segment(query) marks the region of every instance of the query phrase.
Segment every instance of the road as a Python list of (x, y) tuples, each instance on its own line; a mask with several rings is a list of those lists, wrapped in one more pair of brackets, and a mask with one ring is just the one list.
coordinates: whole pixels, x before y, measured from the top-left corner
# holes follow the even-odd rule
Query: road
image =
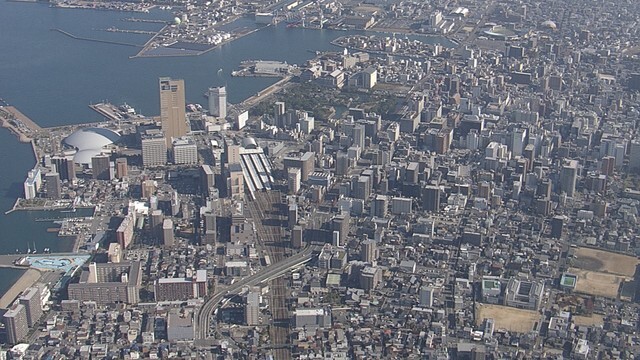
[(196, 339), (206, 339), (209, 334), (210, 319), (213, 312), (217, 306), (226, 296), (237, 294), (246, 286), (254, 286), (264, 281), (275, 278), (289, 271), (299, 265), (311, 260), (313, 251), (318, 249), (313, 246), (308, 246), (303, 251), (288, 258), (280, 262), (275, 263), (262, 269), (256, 273), (248, 277), (239, 280), (233, 284), (225, 288), (225, 291), (218, 293), (207, 299), (199, 311), (197, 316), (195, 325), (196, 329)]

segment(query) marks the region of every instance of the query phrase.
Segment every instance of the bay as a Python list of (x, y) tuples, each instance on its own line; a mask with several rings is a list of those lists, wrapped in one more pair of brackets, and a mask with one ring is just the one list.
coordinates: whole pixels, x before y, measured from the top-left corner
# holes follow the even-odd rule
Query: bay
[(12, 268), (0, 268), (0, 294), (4, 294), (13, 284), (16, 281), (27, 271), (19, 269)]
[[(267, 27), (199, 56), (147, 58), (130, 58), (137, 53), (138, 48), (72, 39), (53, 29), (60, 29), (78, 36), (138, 44), (145, 44), (150, 35), (105, 32), (101, 30), (111, 27), (155, 31), (163, 24), (122, 21), (128, 17), (168, 20), (174, 18), (171, 13), (157, 9), (145, 14), (95, 10), (50, 8), (47, 4), (0, 1), (0, 81), (0, 98), (15, 106), (43, 127), (99, 121), (101, 117), (87, 106), (92, 103), (107, 101), (117, 104), (127, 103), (146, 115), (157, 115), (159, 111), (158, 77), (167, 76), (185, 79), (187, 102), (207, 105), (203, 95), (208, 87), (226, 85), (229, 103), (238, 103), (278, 80), (271, 78), (230, 77), (243, 60), (269, 60), (286, 61), (291, 64), (302, 64), (313, 57), (315, 51), (336, 51), (340, 49), (330, 44), (332, 40), (346, 33), (341, 31), (286, 28), (285, 24)], [(70, 242), (45, 231), (52, 224), (33, 220), (44, 216), (38, 212), (17, 211), (7, 215), (0, 215), (0, 253), (14, 253), (16, 248), (23, 252), (35, 242), (38, 250), (48, 247), (53, 251), (70, 251)], [(36, 163), (29, 145), (20, 143), (4, 129), (0, 134), (0, 161), (4, 169), (0, 174), (0, 212), (10, 209), (17, 197), (23, 195), (23, 182), (27, 172)], [(237, 23), (226, 25), (225, 29), (257, 27), (250, 18), (242, 18)], [(424, 41), (440, 41), (428, 38)]]

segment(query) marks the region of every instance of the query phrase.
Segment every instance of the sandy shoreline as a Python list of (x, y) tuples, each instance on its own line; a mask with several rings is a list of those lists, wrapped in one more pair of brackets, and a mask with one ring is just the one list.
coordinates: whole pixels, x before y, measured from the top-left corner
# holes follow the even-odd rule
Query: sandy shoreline
[(27, 288), (31, 286), (35, 283), (40, 279), (41, 275), (40, 271), (33, 269), (28, 269), (3, 295), (0, 299), (0, 308), (5, 308), (9, 307), (15, 298), (23, 291)]

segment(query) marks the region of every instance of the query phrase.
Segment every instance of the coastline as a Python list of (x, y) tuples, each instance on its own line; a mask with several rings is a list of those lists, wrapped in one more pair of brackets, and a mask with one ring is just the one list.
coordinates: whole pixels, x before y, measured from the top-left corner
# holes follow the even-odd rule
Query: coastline
[[(5, 308), (9, 307), (14, 300), (19, 296), (22, 291), (36, 283), (41, 277), (41, 272), (35, 269), (29, 268), (20, 276), (8, 290), (4, 293), (0, 299), (0, 308)], [(10, 268), (16, 268), (15, 266)]]

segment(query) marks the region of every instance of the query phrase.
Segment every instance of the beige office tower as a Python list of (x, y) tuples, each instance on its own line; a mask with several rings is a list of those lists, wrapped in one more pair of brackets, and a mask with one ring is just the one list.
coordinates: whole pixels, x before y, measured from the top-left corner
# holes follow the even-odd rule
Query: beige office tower
[(167, 146), (172, 147), (172, 138), (179, 138), (185, 136), (188, 131), (185, 106), (185, 97), (184, 80), (180, 79), (176, 80), (166, 77), (159, 78), (160, 96), (160, 113), (162, 126)]

